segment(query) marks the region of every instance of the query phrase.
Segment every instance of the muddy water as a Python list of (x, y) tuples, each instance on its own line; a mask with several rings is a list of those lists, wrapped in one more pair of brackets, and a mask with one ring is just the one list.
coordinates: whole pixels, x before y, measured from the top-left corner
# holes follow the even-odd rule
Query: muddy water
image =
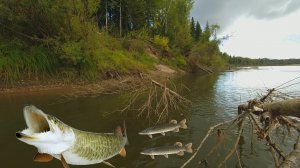
[[(237, 106), (249, 99), (265, 93), (266, 89), (275, 87), (300, 75), (300, 66), (286, 66), (284, 67), (270, 67), (248, 68), (243, 69), (233, 72), (226, 72), (215, 75), (192, 76), (188, 75), (177, 79), (173, 82), (183, 84), (188, 87), (190, 91), (185, 91), (183, 95), (192, 101), (192, 106), (186, 116), (174, 116), (175, 119), (180, 120), (186, 117), (188, 124), (188, 129), (182, 130), (178, 133), (167, 133), (166, 136), (156, 135), (153, 139), (136, 134), (140, 131), (149, 126), (148, 120), (140, 119), (135, 119), (130, 112), (126, 115), (113, 112), (124, 107), (128, 97), (125, 93), (110, 95), (103, 95), (91, 98), (82, 98), (76, 99), (63, 103), (56, 103), (61, 94), (59, 91), (55, 92), (34, 92), (23, 94), (0, 94), (0, 144), (1, 150), (0, 155), (1, 167), (51, 168), (56, 167), (62, 167), (59, 161), (55, 160), (49, 163), (36, 163), (31, 160), (36, 152), (35, 148), (17, 140), (14, 133), (26, 127), (22, 112), (22, 108), (27, 104), (33, 104), (41, 109), (45, 112), (55, 116), (67, 124), (79, 129), (97, 132), (112, 132), (117, 125), (121, 124), (125, 118), (130, 145), (126, 147), (128, 157), (124, 158), (117, 156), (108, 161), (118, 167), (125, 167), (129, 168), (134, 167), (178, 167), (192, 155), (186, 154), (182, 157), (175, 155), (171, 156), (167, 159), (162, 156), (157, 156), (154, 161), (148, 156), (138, 154), (145, 148), (158, 146), (171, 145), (178, 141), (184, 144), (191, 142), (196, 146), (205, 135), (208, 128), (212, 125), (233, 118), (237, 113)], [(246, 122), (246, 127), (239, 143), (238, 148), (241, 163), (249, 167), (274, 167), (273, 160), (268, 148), (262, 143), (253, 139), (253, 149), (251, 146), (251, 136), (248, 122)], [(218, 163), (222, 161), (231, 147), (238, 130), (234, 128), (225, 134), (225, 143), (221, 144), (216, 151), (208, 155), (213, 147), (218, 141), (215, 137), (211, 137), (194, 160), (188, 167), (200, 167), (199, 161), (206, 158), (210, 167), (216, 167)], [(296, 84), (282, 89), (281, 91), (293, 96), (300, 96), (300, 85)], [(284, 137), (279, 139), (282, 145), (288, 147), (291, 143), (293, 138)], [(232, 159), (228, 160), (226, 164), (227, 167), (234, 167), (238, 164), (235, 154)], [(106, 165), (98, 164), (85, 167), (107, 167)], [(73, 167), (84, 167), (82, 166), (70, 166)]]

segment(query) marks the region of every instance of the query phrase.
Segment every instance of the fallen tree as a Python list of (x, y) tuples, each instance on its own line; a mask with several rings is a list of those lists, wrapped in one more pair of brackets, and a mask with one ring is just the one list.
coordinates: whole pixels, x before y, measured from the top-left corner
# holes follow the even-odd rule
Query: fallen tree
[[(219, 163), (218, 167), (222, 167), (230, 157), (232, 157), (235, 152), (237, 158), (239, 167), (244, 167), (241, 163), (240, 157), (237, 151), (237, 145), (241, 138), (244, 127), (245, 120), (247, 120), (251, 123), (252, 127), (252, 133), (259, 139), (257, 140), (265, 141), (270, 148), (269, 152), (270, 151), (273, 157), (274, 161), (276, 167), (285, 168), (296, 168), (300, 167), (300, 124), (298, 119), (300, 119), (300, 98), (288, 99), (274, 99), (275, 95), (276, 89), (269, 89), (267, 94), (262, 96), (260, 99), (254, 99), (250, 100), (246, 103), (238, 106), (238, 116), (233, 119), (219, 123), (209, 128), (207, 133), (201, 141), (199, 145), (196, 149), (194, 153), (181, 167), (182, 168), (186, 167), (195, 157), (204, 145), (210, 135), (218, 134), (218, 130), (222, 127), (223, 130), (226, 131), (230, 130), (233, 126), (238, 126), (238, 132), (232, 147), (223, 160)], [(273, 131), (280, 128), (283, 129), (287, 129), (287, 132), (290, 132), (292, 128), (296, 131), (298, 138), (294, 149), (287, 156), (281, 149), (280, 144), (276, 144), (274, 140), (271, 138), (275, 131)], [(204, 158), (199, 164), (205, 163), (205, 167), (209, 163)]]

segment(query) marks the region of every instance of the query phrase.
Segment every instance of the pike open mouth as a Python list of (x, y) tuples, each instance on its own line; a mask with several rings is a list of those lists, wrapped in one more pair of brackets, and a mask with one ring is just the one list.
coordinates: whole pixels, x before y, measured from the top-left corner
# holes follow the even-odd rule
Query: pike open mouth
[(50, 128), (49, 123), (48, 123), (46, 114), (45, 114), (39, 109), (34, 106), (30, 105), (32, 106), (25, 106), (23, 110), (24, 112), (24, 117), (28, 128), (24, 130), (21, 132), (17, 132), (16, 135), (17, 138), (35, 138), (31, 136), (34, 134), (41, 133), (50, 131)]

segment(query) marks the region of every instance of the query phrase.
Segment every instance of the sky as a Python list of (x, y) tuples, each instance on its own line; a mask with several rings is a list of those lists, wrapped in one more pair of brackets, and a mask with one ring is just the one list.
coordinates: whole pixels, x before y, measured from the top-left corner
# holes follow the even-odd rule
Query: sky
[(224, 40), (221, 45), (220, 48), (222, 52), (226, 52), (231, 55), (253, 58), (266, 58), (277, 59), (300, 58), (300, 0), (195, 0), (191, 13), (191, 17), (193, 17), (200, 22), (201, 26), (204, 27), (207, 21), (211, 24), (218, 24), (221, 28), (218, 33), (220, 37), (227, 35), (231, 36), (228, 40)]

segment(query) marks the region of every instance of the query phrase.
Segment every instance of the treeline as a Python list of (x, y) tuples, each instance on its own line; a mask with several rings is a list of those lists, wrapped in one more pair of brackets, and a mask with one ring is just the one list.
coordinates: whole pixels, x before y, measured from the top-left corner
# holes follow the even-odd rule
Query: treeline
[(271, 59), (265, 58), (253, 59), (245, 57), (241, 57), (231, 56), (226, 53), (222, 53), (222, 56), (225, 61), (230, 65), (239, 66), (270, 66), (287, 65), (291, 65), (300, 64), (300, 59)]
[[(190, 20), (189, 14), (193, 4), (193, 0), (132, 0), (128, 1), (122, 0), (91, 0), (87, 1), (71, 0), (58, 1), (38, 0), (1, 0), (0, 6), (0, 83), (12, 83), (21, 79), (46, 79), (50, 77), (56, 77), (61, 79), (76, 80), (80, 79), (87, 80), (95, 80), (118, 75), (138, 72), (153, 68), (154, 64), (161, 62), (178, 68), (196, 70), (200, 67), (214, 68), (222, 66), (226, 63), (222, 57), (218, 46), (220, 42), (216, 37), (218, 26), (206, 24), (204, 28), (197, 22)], [(154, 53), (159, 60), (147, 56)]]

